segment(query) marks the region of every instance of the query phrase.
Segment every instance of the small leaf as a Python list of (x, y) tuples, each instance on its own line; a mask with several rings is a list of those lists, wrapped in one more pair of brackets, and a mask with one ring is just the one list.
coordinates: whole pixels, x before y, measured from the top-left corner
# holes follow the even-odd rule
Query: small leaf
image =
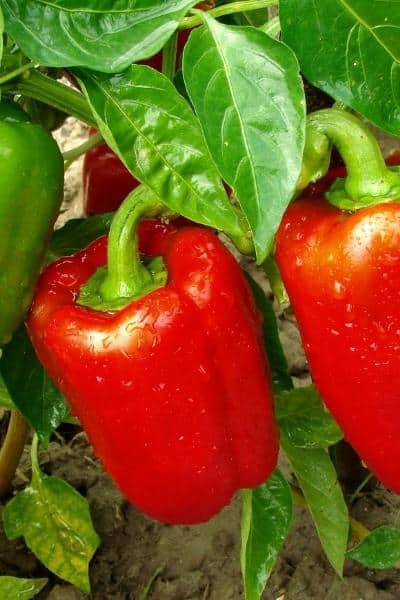
[(314, 386), (313, 386), (282, 392), (276, 396), (276, 418), (279, 426), (293, 446), (304, 448), (326, 448), (338, 442), (343, 438), (343, 434), (331, 416), (326, 410), (318, 393)]
[(284, 41), (295, 51), (305, 77), (313, 84), (362, 114), (377, 125), (396, 135), (400, 135), (400, 3), (395, 0), (330, 0), (326, 2), (311, 0), (280, 0), (280, 18)]
[(292, 518), (292, 497), (288, 483), (279, 471), (275, 471), (266, 483), (252, 490), (243, 490), (241, 563), (246, 600), (259, 600), (273, 569), (280, 550), (288, 534)]
[(6, 506), (3, 512), (3, 518), (6, 535), (10, 540), (23, 536), (28, 547), (46, 567), (59, 577), (73, 584), (86, 593), (91, 592), (88, 574), (88, 565), (99, 544), (99, 539), (93, 527), (87, 502), (75, 489), (62, 480), (42, 474), (35, 474), (30, 486), (15, 496)]
[(0, 598), (14, 600), (29, 600), (35, 596), (44, 588), (47, 583), (48, 579), (26, 579), (7, 576), (2, 576), (0, 579)]
[(342, 572), (347, 544), (349, 525), (348, 511), (341, 488), (338, 482), (336, 472), (327, 452), (323, 449), (307, 450), (296, 448), (289, 443), (283, 433), (281, 439), (282, 447), (288, 457), (305, 497), (320, 539), (323, 548), (329, 561), (337, 573), (341, 576)]
[(42, 443), (46, 446), (52, 432), (64, 419), (68, 413), (68, 408), (63, 397), (47, 375), (36, 355), (24, 326), (21, 326), (14, 335), (10, 343), (4, 347), (0, 363), (0, 371), (12, 400), (18, 409), (28, 421), (37, 433)]
[(0, 374), (0, 406), (4, 408), (11, 409), (12, 409), (16, 408), (5, 385), (3, 378), (2, 378)]
[(385, 569), (390, 568), (400, 561), (400, 527), (392, 526), (382, 526), (375, 529), (359, 544), (347, 552), (347, 557), (356, 560), (371, 569)]
[(79, 70), (75, 71), (91, 107), (102, 134), (107, 143), (120, 157), (135, 177), (150, 188), (169, 208), (194, 221), (219, 229), (232, 236), (240, 235), (242, 231), (237, 214), (227, 197), (217, 170), (209, 153), (199, 124), (188, 104), (166, 77), (147, 66), (134, 65), (122, 74), (113, 76), (92, 73)]
[(93, 216), (82, 219), (74, 219), (70, 220), (61, 228), (55, 231), (52, 237), (49, 248), (46, 255), (46, 262), (49, 263), (61, 257), (72, 255), (84, 248), (98, 237), (108, 233), (114, 213), (107, 213)]
[(254, 27), (240, 27), (223, 25), (204, 12), (205, 25), (193, 31), (185, 47), (183, 61), (183, 72), (187, 90), (203, 128), (208, 146), (224, 180), (231, 186), (252, 231), (258, 262), (262, 263), (271, 249), (274, 236), (293, 193), (300, 173), (305, 135), (305, 100), (297, 59), (287, 46)]
[(32, 61), (46, 66), (57, 67), (82, 66), (98, 71), (113, 73), (123, 71), (133, 62), (149, 58), (160, 50), (178, 27), (179, 21), (196, 2), (195, 0), (86, 0), (41, 0), (2, 0), (3, 9), (7, 31)]

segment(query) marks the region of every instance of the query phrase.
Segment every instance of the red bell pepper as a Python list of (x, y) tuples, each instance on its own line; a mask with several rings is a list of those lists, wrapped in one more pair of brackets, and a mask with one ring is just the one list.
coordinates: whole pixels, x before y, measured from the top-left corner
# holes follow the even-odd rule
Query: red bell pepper
[[(167, 227), (153, 236), (151, 225), (147, 225), (147, 235), (141, 241), (142, 251), (152, 257), (162, 254), (169, 278), (165, 285), (125, 302), (126, 286), (120, 276), (115, 288), (123, 291), (123, 308), (96, 310), (78, 304), (80, 289), (89, 281), (95, 281), (106, 263), (106, 239), (102, 238), (74, 256), (61, 259), (49, 266), (41, 276), (27, 324), (36, 352), (53, 380), (69, 401), (72, 411), (80, 420), (105, 468), (128, 499), (149, 515), (167, 523), (193, 523), (207, 520), (228, 503), (237, 489), (257, 486), (266, 480), (277, 464), (278, 434), (274, 423), (270, 379), (261, 336), (261, 320), (247, 283), (236, 261), (211, 231), (201, 227), (189, 227), (174, 231)], [(125, 218), (128, 199), (122, 206), (113, 222), (108, 245), (108, 278), (115, 285), (114, 275), (133, 266), (133, 240), (124, 247), (125, 258), (113, 244), (127, 238), (118, 229), (118, 214)], [(142, 275), (143, 264), (135, 266), (136, 280)], [(116, 255), (118, 259), (113, 268), (112, 260)]]
[[(104, 143), (90, 150), (85, 154), (83, 166), (83, 191), (84, 213), (87, 216), (115, 211), (121, 204), (127, 195), (141, 183), (134, 178), (116, 154)], [(97, 131), (91, 128), (90, 135), (94, 135)]]
[(343, 155), (349, 175), (346, 180), (334, 184), (326, 197), (305, 195), (289, 207), (279, 229), (276, 245), (276, 259), (296, 316), (313, 378), (327, 406), (344, 432), (345, 437), (377, 477), (388, 487), (400, 494), (400, 413), (399, 409), (400, 389), (400, 176), (386, 167), (376, 142), (369, 131), (354, 116), (335, 110), (327, 110), (310, 116), (311, 126), (315, 125), (318, 132), (334, 141)]

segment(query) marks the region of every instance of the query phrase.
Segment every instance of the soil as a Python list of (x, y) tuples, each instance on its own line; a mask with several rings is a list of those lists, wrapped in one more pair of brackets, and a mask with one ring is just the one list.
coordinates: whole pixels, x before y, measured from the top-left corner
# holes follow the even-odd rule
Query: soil
[[(54, 435), (48, 450), (41, 452), (40, 461), (44, 472), (65, 479), (88, 499), (94, 524), (102, 542), (91, 564), (90, 573), (93, 600), (232, 600), (243, 599), (239, 557), (240, 547), (240, 498), (236, 497), (219, 515), (204, 525), (188, 527), (165, 526), (146, 517), (125, 501), (103, 470), (93, 453), (84, 433), (74, 426), (65, 425)], [(325, 559), (307, 510), (296, 508), (293, 526), (264, 595), (263, 600), (395, 600), (400, 598), (400, 570), (393, 569), (381, 571), (368, 570), (353, 561), (347, 561), (343, 580), (337, 577)], [(22, 540), (11, 542), (6, 540), (4, 532), (0, 530), (0, 574), (24, 577), (49, 577), (49, 583), (37, 597), (42, 600), (82, 600), (88, 597), (48, 572), (27, 548)], [(371, 528), (385, 524), (397, 524), (400, 513), (400, 498), (376, 485), (353, 504), (352, 515)], [(310, 380), (296, 325), (290, 311), (277, 309), (281, 337), (295, 385), (307, 385)], [(65, 210), (58, 224), (74, 216), (80, 216), (82, 210), (81, 161), (77, 161), (67, 173)], [(86, 129), (69, 119), (56, 135), (63, 149), (75, 146), (86, 136)], [(23, 488), (30, 475), (30, 461), (27, 447), (13, 485), (14, 492)], [(258, 273), (258, 278), (269, 294), (267, 282)], [(386, 140), (387, 149), (391, 149), (394, 142)]]

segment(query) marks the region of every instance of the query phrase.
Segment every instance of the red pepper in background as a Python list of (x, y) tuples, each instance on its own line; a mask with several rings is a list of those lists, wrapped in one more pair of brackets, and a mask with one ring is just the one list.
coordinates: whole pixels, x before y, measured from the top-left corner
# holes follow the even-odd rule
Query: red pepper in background
[[(280, 226), (276, 242), (276, 259), (296, 317), (314, 381), (326, 404), (342, 429), (346, 438), (377, 477), (389, 488), (400, 494), (400, 410), (400, 177), (386, 168), (377, 144), (368, 130), (353, 116), (339, 111), (327, 110), (310, 117), (317, 122), (317, 131), (323, 132), (336, 142), (347, 164), (349, 176), (343, 184), (336, 183), (328, 194), (329, 200), (342, 206), (344, 210), (331, 204), (320, 194), (306, 194), (289, 207)], [(326, 190), (328, 182), (339, 174), (335, 169), (320, 183), (322, 192)], [(398, 153), (387, 162), (398, 164)]]
[[(141, 183), (134, 178), (116, 154), (104, 143), (103, 143), (88, 151), (84, 157), (83, 170), (83, 184), (84, 214), (87, 216), (115, 211), (121, 204), (127, 195)], [(97, 132), (94, 128), (89, 131), (91, 136)]]
[(274, 422), (270, 378), (262, 344), (261, 319), (244, 276), (234, 258), (211, 231), (200, 227), (188, 227), (178, 231), (168, 224), (162, 230), (148, 222), (141, 231), (141, 249), (151, 256), (162, 254), (168, 273), (168, 284), (131, 302), (120, 310), (104, 312), (77, 305), (79, 290), (98, 269), (106, 264), (106, 238), (102, 238), (74, 256), (61, 259), (48, 267), (41, 276), (27, 324), (36, 352), (53, 380), (69, 401), (72, 411), (80, 420), (105, 468), (128, 499), (150, 516), (168, 523), (194, 523), (207, 520), (227, 504), (238, 489), (252, 487), (264, 482), (277, 465), (278, 433)]

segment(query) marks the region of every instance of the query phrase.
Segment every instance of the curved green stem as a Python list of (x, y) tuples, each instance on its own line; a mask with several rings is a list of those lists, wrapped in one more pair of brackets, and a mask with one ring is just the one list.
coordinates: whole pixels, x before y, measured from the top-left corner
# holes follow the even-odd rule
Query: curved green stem
[(34, 68), (35, 64), (31, 62), (28, 62), (13, 70), (6, 73), (1, 77), (0, 78), (0, 85), (1, 85), (19, 76), (29, 70)]
[(100, 291), (103, 298), (108, 301), (114, 300), (118, 298), (129, 298), (136, 297), (146, 292), (153, 282), (151, 274), (141, 262), (139, 253), (137, 229), (140, 219), (147, 217), (153, 217), (162, 213), (165, 206), (151, 194), (145, 186), (140, 186), (129, 195), (118, 210), (113, 220), (110, 231), (108, 243), (108, 272), (100, 287)]
[(378, 143), (367, 126), (352, 114), (336, 108), (332, 108), (319, 111), (309, 114), (307, 126), (306, 162), (314, 161), (315, 165), (322, 165), (325, 169), (330, 142), (336, 146), (344, 161), (347, 168), (348, 175), (344, 182), (337, 182), (327, 194), (328, 200), (333, 204), (345, 210), (353, 210), (373, 204), (379, 201), (384, 201), (400, 197), (400, 175), (389, 169), (386, 165)]
[(38, 456), (38, 452), (39, 442), (36, 432), (33, 436), (31, 447), (31, 458), (32, 474), (32, 478), (40, 476), (40, 469)]
[(162, 73), (166, 75), (171, 81), (175, 74), (178, 35), (176, 32), (168, 41), (164, 47), (162, 53)]
[[(231, 14), (251, 11), (278, 5), (278, 0), (243, 0), (234, 2), (217, 7), (208, 11), (208, 14), (215, 18)], [(180, 24), (180, 29), (187, 29), (196, 27), (202, 24), (202, 19), (201, 14), (190, 17), (183, 18)]]
[(103, 142), (103, 137), (99, 131), (98, 133), (91, 137), (80, 145), (65, 152), (63, 154), (64, 161), (68, 162), (68, 166), (77, 159), (91, 149), (97, 146)]
[(96, 123), (89, 106), (86, 100), (82, 94), (63, 84), (33, 69), (28, 78), (23, 78), (8, 86), (4, 86), (3, 91), (13, 94), (19, 94), (43, 102), (82, 121), (91, 126), (95, 126)]
[(272, 37), (275, 38), (281, 33), (281, 28), (279, 16), (276, 16), (270, 20), (264, 25), (258, 28), (263, 31)]

